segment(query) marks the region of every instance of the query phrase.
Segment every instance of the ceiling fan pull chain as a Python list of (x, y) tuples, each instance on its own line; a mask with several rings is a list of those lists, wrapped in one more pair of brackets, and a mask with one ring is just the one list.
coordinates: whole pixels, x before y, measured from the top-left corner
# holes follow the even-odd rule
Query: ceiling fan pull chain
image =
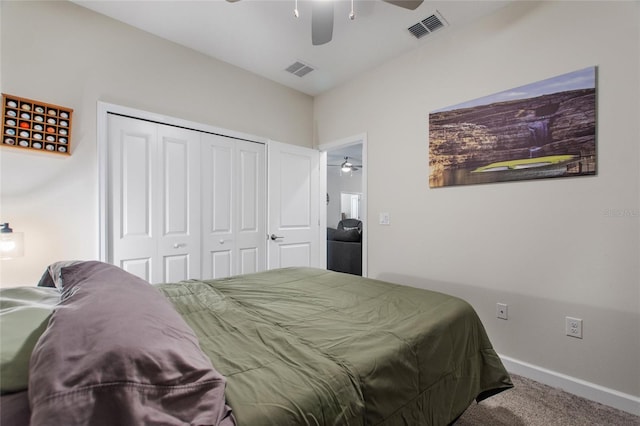
[(295, 0), (294, 15), (297, 18), (299, 18), (298, 4), (298, 0)]
[(351, 10), (349, 15), (349, 19), (353, 21), (355, 19), (354, 4), (354, 0), (351, 0)]

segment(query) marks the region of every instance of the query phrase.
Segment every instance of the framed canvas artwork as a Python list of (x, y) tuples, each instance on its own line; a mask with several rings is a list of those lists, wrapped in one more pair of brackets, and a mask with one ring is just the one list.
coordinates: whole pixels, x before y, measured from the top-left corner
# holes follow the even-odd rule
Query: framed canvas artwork
[(576, 71), (434, 111), (429, 114), (429, 183), (431, 188), (448, 186), (548, 178), (596, 175), (596, 66)]

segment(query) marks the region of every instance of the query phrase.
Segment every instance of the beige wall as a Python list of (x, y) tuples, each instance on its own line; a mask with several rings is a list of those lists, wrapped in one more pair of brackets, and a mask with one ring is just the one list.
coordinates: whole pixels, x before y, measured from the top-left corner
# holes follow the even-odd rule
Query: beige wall
[[(1, 2), (1, 91), (75, 108), (71, 158), (0, 149), (0, 218), (26, 233), (27, 256), (0, 265), (0, 285), (33, 285), (49, 262), (65, 259), (98, 257), (98, 182), (96, 140), (96, 101), (104, 101), (310, 147), (315, 119), (319, 144), (366, 132), (368, 143), (368, 212), (373, 219), (381, 212), (391, 212), (391, 225), (382, 227), (372, 222), (369, 227), (369, 276), (420, 286), (426, 286), (462, 296), (475, 306), (500, 354), (640, 397), (640, 220), (639, 79), (640, 71), (638, 2), (521, 2), (456, 32), (445, 29), (419, 42), (422, 47), (312, 101), (310, 97), (65, 2)], [(598, 175), (593, 177), (428, 189), (428, 111), (593, 65), (598, 66)], [(564, 337), (564, 316), (584, 318), (584, 340)], [(509, 303), (509, 321), (495, 320), (495, 302)], [(396, 159), (407, 166), (399, 173), (378, 173)], [(605, 215), (610, 209), (636, 213), (622, 218)]]
[[(368, 149), (368, 212), (373, 219), (381, 212), (390, 212), (391, 226), (369, 225), (369, 276), (431, 288), (462, 296), (475, 305), (499, 354), (635, 396), (640, 396), (640, 209), (639, 93), (640, 53), (638, 2), (516, 2), (497, 13), (455, 32), (446, 29), (422, 40), (421, 47), (315, 99), (314, 108), (319, 144), (367, 131)], [(598, 66), (598, 176), (429, 189), (428, 183), (428, 112), (433, 110), (590, 66)], [(584, 340), (564, 336), (564, 316), (572, 316), (584, 319)], [(508, 303), (510, 319), (506, 321), (495, 319), (495, 302)], [(376, 173), (397, 161), (405, 165), (398, 173)], [(625, 217), (610, 217), (605, 213), (611, 209), (629, 213)]]
[(1, 92), (74, 108), (71, 157), (24, 152), (8, 148), (0, 148), (0, 221), (9, 221), (15, 230), (25, 232), (26, 256), (0, 264), (0, 285), (34, 285), (50, 262), (62, 259), (89, 259), (98, 257), (98, 176), (96, 136), (96, 106), (98, 101), (113, 103), (299, 145), (312, 147), (312, 98), (301, 93), (133, 28), (68, 2), (1, 1), (0, 5), (1, 21)]

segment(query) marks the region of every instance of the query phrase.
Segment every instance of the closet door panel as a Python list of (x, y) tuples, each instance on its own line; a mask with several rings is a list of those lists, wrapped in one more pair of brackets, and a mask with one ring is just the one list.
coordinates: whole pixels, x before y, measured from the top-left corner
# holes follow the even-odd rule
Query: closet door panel
[(198, 132), (171, 126), (158, 125), (158, 137), (160, 172), (158, 185), (159, 195), (158, 213), (159, 255), (163, 259), (162, 282), (173, 282), (193, 278), (200, 278), (201, 271), (200, 224), (200, 136)]
[(235, 160), (233, 140), (210, 134), (204, 134), (202, 138), (201, 174), (202, 190), (202, 218), (203, 278), (223, 278), (234, 274), (235, 254), (235, 242), (233, 231), (235, 221), (233, 205), (235, 201), (234, 184)]
[(189, 269), (190, 263), (190, 258), (189, 254), (180, 254), (182, 255), (164, 256), (163, 259), (163, 270), (164, 282), (178, 282), (184, 280), (189, 279), (190, 275)]
[(109, 214), (111, 226), (110, 257), (114, 264), (146, 280), (153, 280), (159, 273), (158, 262), (152, 262), (157, 255), (156, 238), (156, 230), (153, 224), (156, 217), (154, 184), (157, 180), (157, 169), (155, 159), (157, 146), (155, 142), (157, 135), (155, 124), (117, 116), (110, 116), (108, 121), (110, 140), (109, 183), (110, 205)]
[(265, 146), (258, 144), (245, 142), (238, 145), (238, 171), (237, 188), (238, 198), (237, 209), (239, 221), (236, 231), (236, 244), (239, 251), (238, 255), (239, 263), (237, 273), (249, 273), (261, 271), (266, 269), (266, 222), (265, 218), (266, 204), (265, 155)]
[(209, 165), (211, 172), (211, 179), (206, 181), (210, 189), (207, 196), (211, 203), (211, 209), (209, 219), (211, 233), (224, 234), (228, 234), (232, 232), (233, 218), (233, 213), (232, 204), (234, 200), (233, 187), (233, 173), (234, 165), (233, 150), (229, 147), (210, 146), (210, 151), (211, 155)]
[(122, 259), (117, 263), (113, 262), (119, 266), (126, 271), (143, 279), (149, 282), (151, 278), (151, 274), (153, 259), (151, 258), (131, 259)]
[(133, 238), (137, 237), (152, 238), (151, 209), (152, 197), (151, 190), (152, 172), (153, 168), (150, 157), (153, 151), (150, 142), (151, 135), (137, 134), (125, 134), (121, 146), (121, 166), (119, 180), (121, 191), (122, 220), (120, 234), (122, 238)]
[(256, 248), (248, 248), (244, 249), (239, 249), (239, 274), (245, 274), (252, 273), (264, 270), (265, 269), (260, 267), (259, 250)]
[(239, 232), (244, 233), (256, 232), (258, 228), (258, 213), (257, 208), (259, 204), (258, 195), (258, 187), (259, 183), (257, 179), (258, 175), (258, 153), (244, 149), (239, 151), (239, 171), (240, 175), (239, 190), (239, 209), (240, 215)]
[(187, 235), (189, 232), (189, 216), (190, 212), (189, 197), (189, 187), (190, 183), (189, 174), (189, 148), (185, 141), (167, 138), (162, 140), (163, 146), (164, 187), (163, 202), (163, 210), (165, 213), (163, 223), (163, 235), (167, 236), (172, 235)]
[(202, 273), (211, 279), (225, 278), (234, 275), (232, 266), (233, 264), (233, 254), (231, 250), (226, 250), (223, 249), (205, 254), (209, 257), (208, 267), (211, 268)]

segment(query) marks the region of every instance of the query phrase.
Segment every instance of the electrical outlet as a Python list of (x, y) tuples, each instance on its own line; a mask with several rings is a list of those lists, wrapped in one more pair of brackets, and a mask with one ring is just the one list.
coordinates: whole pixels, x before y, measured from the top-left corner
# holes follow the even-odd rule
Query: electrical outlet
[(497, 318), (507, 320), (508, 318), (508, 305), (503, 303), (497, 303), (496, 306), (496, 316)]
[(578, 338), (582, 339), (583, 336), (582, 331), (582, 319), (575, 318), (571, 317), (566, 317), (565, 330), (567, 336)]

